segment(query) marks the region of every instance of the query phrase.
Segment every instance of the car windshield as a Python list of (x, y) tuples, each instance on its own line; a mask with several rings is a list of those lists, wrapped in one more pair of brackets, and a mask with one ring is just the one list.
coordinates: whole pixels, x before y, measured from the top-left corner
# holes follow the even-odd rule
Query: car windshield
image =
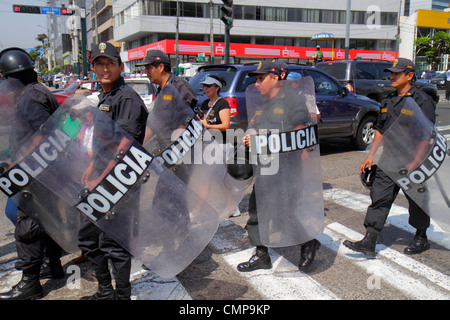
[(209, 69), (204, 69), (197, 73), (189, 82), (195, 93), (199, 93), (204, 91), (203, 85), (200, 83), (205, 80), (207, 76), (214, 75), (222, 78), (226, 81), (226, 85), (221, 89), (221, 92), (225, 92), (228, 91), (234, 78), (237, 71), (235, 68), (213, 68)]
[(73, 82), (64, 89), (63, 92), (70, 92), (74, 91), (76, 87), (77, 87), (79, 83), (78, 81), (75, 81)]
[(345, 63), (321, 63), (315, 66), (317, 68), (335, 77), (336, 79), (341, 80), (346, 80), (346, 72), (347, 64)]
[(129, 86), (135, 90), (139, 95), (148, 95), (153, 94), (152, 89), (151, 91), (150, 83), (139, 83), (127, 82), (128, 86)]

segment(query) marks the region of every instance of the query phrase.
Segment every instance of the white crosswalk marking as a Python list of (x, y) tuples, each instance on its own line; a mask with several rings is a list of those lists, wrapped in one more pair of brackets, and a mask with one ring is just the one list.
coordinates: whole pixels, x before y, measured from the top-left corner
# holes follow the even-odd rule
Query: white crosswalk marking
[[(335, 222), (328, 225), (324, 232), (324, 236), (319, 237), (319, 241), (341, 254), (352, 260), (359, 265), (369, 270), (375, 270), (378, 275), (382, 276), (383, 281), (386, 281), (404, 291), (415, 299), (450, 299), (450, 277), (443, 274), (409, 257), (383, 245), (377, 245), (378, 256), (387, 259), (367, 259), (362, 255), (357, 254), (344, 246), (340, 245), (341, 241), (346, 238), (352, 240), (359, 240), (364, 236)], [(407, 275), (398, 268), (399, 267), (411, 272), (413, 276)], [(442, 288), (433, 288), (428, 281)]]
[[(323, 194), (325, 200), (332, 201), (342, 206), (356, 211), (365, 212), (371, 201), (370, 196), (356, 193), (350, 191), (337, 188), (324, 190)], [(408, 224), (408, 209), (394, 204), (393, 204), (386, 222), (406, 231), (414, 233), (415, 229)], [(427, 233), (429, 239), (449, 249), (450, 249), (450, 235), (446, 233), (437, 225), (431, 220), (431, 226)]]
[[(322, 245), (321, 255), (334, 255), (333, 264), (343, 263), (359, 274), (359, 280), (353, 285), (366, 287), (370, 291), (372, 287), (383, 289), (388, 286), (395, 289), (404, 298), (423, 300), (450, 300), (450, 277), (422, 262), (384, 245), (377, 244), (377, 259), (370, 259), (343, 246), (342, 243), (346, 238), (353, 241), (361, 239), (363, 235), (337, 222), (330, 222), (318, 239)], [(242, 244), (247, 235), (242, 228), (231, 221), (224, 221), (209, 245), (224, 263), (227, 270), (234, 270), (230, 274), (244, 282), (264, 299), (273, 300), (338, 300), (344, 298), (338, 288), (326, 282), (326, 278), (302, 272), (276, 249), (269, 249), (273, 265), (271, 269), (244, 273), (236, 271), (236, 267), (240, 262), (247, 261), (254, 252), (254, 248), (243, 248)], [(159, 277), (150, 271), (143, 270), (139, 261), (133, 261), (132, 286), (132, 299), (141, 300), (193, 300), (188, 291), (177, 278), (165, 279)], [(345, 208), (364, 213), (371, 201), (369, 196), (342, 189), (333, 188), (324, 190), (324, 199), (335, 203)], [(19, 280), (21, 273), (14, 268), (14, 253), (0, 257), (0, 291), (5, 291)], [(387, 222), (410, 233), (416, 232), (408, 225), (408, 213), (406, 208), (394, 204)], [(450, 248), (450, 236), (433, 224), (428, 234), (430, 240), (446, 248)], [(5, 246), (11, 242), (4, 242)]]

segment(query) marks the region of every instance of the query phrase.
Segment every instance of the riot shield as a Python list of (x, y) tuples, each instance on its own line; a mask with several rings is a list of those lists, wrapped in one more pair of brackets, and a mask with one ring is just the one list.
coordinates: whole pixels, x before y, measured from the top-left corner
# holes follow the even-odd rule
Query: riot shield
[(199, 199), (196, 193), (188, 189), (185, 183), (171, 171), (163, 167), (138, 143), (134, 140), (104, 112), (90, 105), (87, 100), (80, 96), (71, 98), (60, 107), (40, 131), (49, 139), (53, 137), (60, 147), (55, 154), (54, 158), (43, 174), (39, 175), (38, 180), (70, 205), (76, 208), (99, 228), (153, 271), (163, 277), (172, 277), (184, 269), (205, 248), (217, 229), (218, 225), (217, 213), (207, 204), (198, 207)]
[(260, 237), (262, 244), (268, 247), (282, 247), (300, 244), (313, 239), (320, 235), (324, 228), (324, 214), (322, 190), (322, 182), (315, 102), (314, 84), (311, 76), (299, 79), (278, 81), (272, 89), (262, 88), (258, 83), (247, 88), (246, 96), (253, 97), (258, 96), (259, 106), (255, 106), (254, 117), (250, 120), (248, 132), (250, 137), (251, 161), (254, 165), (256, 202)]
[(38, 110), (29, 110), (28, 114), (19, 108), (24, 91), (23, 85), (17, 79), (9, 78), (0, 84), (1, 131), (1, 166), (0, 189), (15, 202), (18, 207), (40, 225), (47, 234), (67, 252), (74, 252), (79, 251), (77, 244), (77, 235), (80, 223), (80, 214), (76, 209), (68, 205), (38, 180), (47, 173), (45, 172), (54, 155), (54, 150), (61, 145), (53, 138), (49, 139), (39, 131), (35, 132), (30, 124), (39, 114)]
[[(234, 149), (226, 144), (220, 132), (205, 129), (192, 110), (183, 100), (176, 88), (172, 84), (164, 86), (155, 101), (154, 108), (150, 111), (147, 124), (148, 132), (144, 146), (155, 158), (156, 162), (174, 172), (180, 179), (186, 183), (187, 187), (197, 193), (200, 199), (197, 205), (200, 209), (203, 203), (208, 204), (218, 212), (220, 220), (226, 220), (238, 205), (252, 183), (253, 177), (240, 178), (230, 174), (227, 169), (227, 159), (234, 158)], [(236, 137), (238, 141), (242, 137)]]
[(397, 119), (381, 137), (381, 143), (375, 153), (374, 160), (383, 171), (420, 207), (445, 231), (450, 231), (450, 186), (448, 182), (450, 178), (450, 162), (447, 155), (448, 154), (447, 139), (439, 133), (432, 122), (428, 119), (414, 100), (410, 97), (405, 97), (405, 105)]

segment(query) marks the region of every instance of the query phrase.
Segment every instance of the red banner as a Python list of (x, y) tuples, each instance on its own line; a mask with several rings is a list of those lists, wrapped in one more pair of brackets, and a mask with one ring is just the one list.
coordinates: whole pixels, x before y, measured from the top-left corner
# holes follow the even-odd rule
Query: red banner
[[(317, 48), (311, 47), (278, 46), (268, 45), (262, 45), (235, 43), (230, 43), (230, 56), (243, 57), (271, 58), (294, 59), (312, 59)], [(158, 42), (133, 49), (128, 50), (128, 60), (144, 59), (146, 51), (153, 49), (158, 49), (163, 51), (168, 54), (176, 54), (176, 40), (163, 40)], [(364, 60), (382, 60), (393, 61), (396, 57), (396, 53), (392, 51), (358, 50), (353, 49), (349, 49), (349, 59), (352, 60), (358, 57)], [(188, 55), (195, 55), (202, 53), (210, 55), (210, 42), (179, 40), (179, 54)], [(334, 49), (334, 53), (331, 48), (322, 48), (325, 60), (332, 60), (332, 54), (334, 60), (345, 60), (345, 49)], [(214, 45), (214, 56), (224, 56), (225, 46), (223, 42), (216, 42)]]

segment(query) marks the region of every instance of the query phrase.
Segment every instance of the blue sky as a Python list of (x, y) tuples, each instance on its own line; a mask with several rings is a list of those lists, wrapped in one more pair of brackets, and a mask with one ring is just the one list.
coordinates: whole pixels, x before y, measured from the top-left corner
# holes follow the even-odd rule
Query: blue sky
[(42, 43), (35, 39), (39, 33), (47, 33), (47, 16), (39, 14), (28, 14), (14, 13), (12, 9), (13, 4), (46, 6), (47, 0), (0, 0), (0, 50), (14, 46), (20, 47), (26, 49), (31, 48)]

